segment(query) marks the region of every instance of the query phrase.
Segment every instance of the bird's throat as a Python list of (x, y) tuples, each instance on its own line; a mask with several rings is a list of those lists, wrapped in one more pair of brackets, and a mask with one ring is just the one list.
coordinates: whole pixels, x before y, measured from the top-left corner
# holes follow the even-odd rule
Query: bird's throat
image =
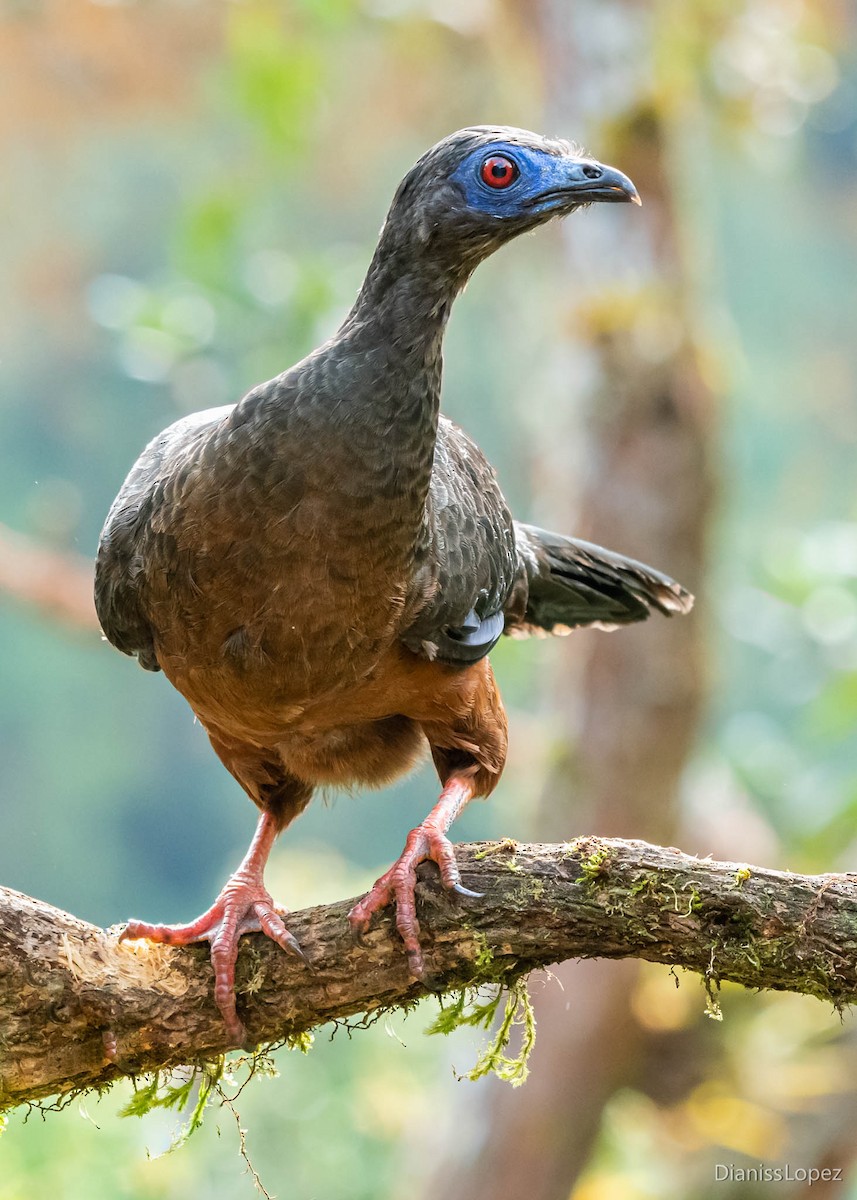
[[(406, 260), (400, 253), (388, 260), (376, 252), (355, 305), (332, 343), (332, 354), (347, 356), (355, 385), (347, 408), (350, 434), (368, 452), (361, 458), (367, 468), (378, 470), (383, 477), (378, 483), (389, 495), (396, 490), (396, 479), (420, 509), (427, 493), (436, 439), (442, 376), (442, 343), (452, 304), (462, 283), (419, 258)], [(378, 454), (369, 453), (372, 443), (378, 447)]]

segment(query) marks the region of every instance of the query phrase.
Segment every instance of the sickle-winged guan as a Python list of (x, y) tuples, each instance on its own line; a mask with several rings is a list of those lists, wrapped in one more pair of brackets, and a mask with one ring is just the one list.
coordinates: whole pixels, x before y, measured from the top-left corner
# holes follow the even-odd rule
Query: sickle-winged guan
[(505, 715), (487, 656), (502, 633), (562, 632), (579, 625), (614, 626), (645, 619), (653, 608), (665, 614), (688, 612), (693, 599), (678, 584), (653, 569), (602, 548), (513, 521), (486, 458), (462, 430), (439, 414), (443, 334), (453, 301), (481, 260), (520, 233), (594, 202), (640, 201), (627, 177), (576, 152), (568, 144), (512, 128), (475, 127), (452, 134), (424, 154), (399, 185), (357, 300), (336, 334), (297, 365), (248, 392), (236, 405), (197, 413), (172, 424), (143, 450), (109, 512), (99, 546), (95, 590), (99, 618), (109, 641), (150, 670), (161, 670), (190, 703), (222, 761), (262, 812), (250, 850), (211, 908), (188, 926), (155, 926), (132, 920), (122, 936), (174, 943), (210, 941), (217, 1004), (236, 1044), (246, 1036), (236, 1010), (234, 971), (240, 934), (261, 930), (285, 949), (302, 953), (263, 883), (264, 866), (276, 836), (305, 808), (318, 785), (383, 785), (412, 768), (428, 746), (442, 784), (440, 799), (426, 819), (409, 834), (403, 854), (349, 914), (354, 931), (365, 931), (374, 913), (395, 900), (397, 925), (415, 977), (424, 971), (414, 899), (415, 866), (434, 859), (445, 887), (464, 894), (447, 829), (466, 803), (493, 790), (503, 769), (507, 743)]

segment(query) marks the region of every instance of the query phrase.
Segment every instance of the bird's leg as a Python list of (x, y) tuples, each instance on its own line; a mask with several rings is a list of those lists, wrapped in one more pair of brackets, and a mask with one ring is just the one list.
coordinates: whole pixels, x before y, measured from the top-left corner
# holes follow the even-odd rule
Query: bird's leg
[(269, 854), (281, 826), (270, 813), (265, 812), (261, 817), (249, 849), (239, 867), (229, 879), (212, 906), (195, 921), (184, 925), (154, 925), (129, 920), (119, 939), (143, 938), (168, 944), (181, 945), (202, 941), (209, 941), (215, 978), (214, 997), (230, 1035), (238, 1046), (244, 1041), (245, 1030), (237, 1015), (234, 983), (239, 939), (243, 933), (263, 932), (285, 950), (304, 957), (297, 941), (287, 929), (264, 883), (263, 876)]
[(437, 803), (425, 820), (409, 833), (403, 853), (388, 871), (377, 880), (366, 896), (353, 907), (348, 915), (352, 930), (358, 935), (365, 933), (374, 914), (395, 900), (396, 906), (396, 925), (405, 947), (412, 975), (422, 977), (424, 968), (415, 903), (416, 868), (422, 861), (431, 860), (437, 863), (444, 886), (462, 896), (477, 897), (481, 895), (462, 886), (452, 844), (445, 834), (459, 813), (475, 794), (474, 779), (455, 774), (446, 784)]

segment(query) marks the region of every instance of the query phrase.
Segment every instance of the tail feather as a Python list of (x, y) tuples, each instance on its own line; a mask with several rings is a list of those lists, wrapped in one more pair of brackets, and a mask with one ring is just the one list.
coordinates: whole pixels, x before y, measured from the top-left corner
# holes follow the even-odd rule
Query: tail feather
[(575, 627), (587, 625), (608, 629), (646, 619), (654, 609), (667, 616), (690, 612), (694, 597), (671, 578), (644, 564), (588, 542), (545, 531), (533, 526), (516, 523), (516, 536), (521, 564), (521, 582), (525, 587), (515, 587), (507, 607), (506, 632), (512, 636), (550, 633), (565, 634)]

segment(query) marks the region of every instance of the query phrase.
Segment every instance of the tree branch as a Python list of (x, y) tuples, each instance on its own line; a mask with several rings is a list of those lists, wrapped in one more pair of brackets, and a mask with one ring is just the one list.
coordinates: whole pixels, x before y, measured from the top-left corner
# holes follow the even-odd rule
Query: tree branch
[[(288, 924), (307, 953), (311, 969), (260, 935), (243, 938), (238, 967), (239, 1008), (255, 1043), (270, 1043), (356, 1013), (403, 1006), (428, 993), (491, 981), (502, 982), (570, 957), (637, 957), (690, 969), (705, 976), (710, 992), (725, 978), (752, 987), (802, 992), (841, 1006), (857, 998), (857, 884), (851, 876), (807, 876), (704, 860), (641, 842), (586, 838), (563, 845), (517, 845), (509, 841), (457, 847), (464, 883), (485, 893), (483, 899), (460, 901), (443, 893), (432, 864), (421, 867), (418, 897), (429, 978), (424, 985), (411, 979), (391, 919), (380, 921), (361, 946), (352, 942), (344, 902), (291, 914)], [(183, 948), (119, 942), (115, 935), (14, 891), (0, 888), (0, 1108), (82, 1087), (100, 1087), (121, 1076), (213, 1058), (229, 1048), (214, 1004), (207, 946)]]

